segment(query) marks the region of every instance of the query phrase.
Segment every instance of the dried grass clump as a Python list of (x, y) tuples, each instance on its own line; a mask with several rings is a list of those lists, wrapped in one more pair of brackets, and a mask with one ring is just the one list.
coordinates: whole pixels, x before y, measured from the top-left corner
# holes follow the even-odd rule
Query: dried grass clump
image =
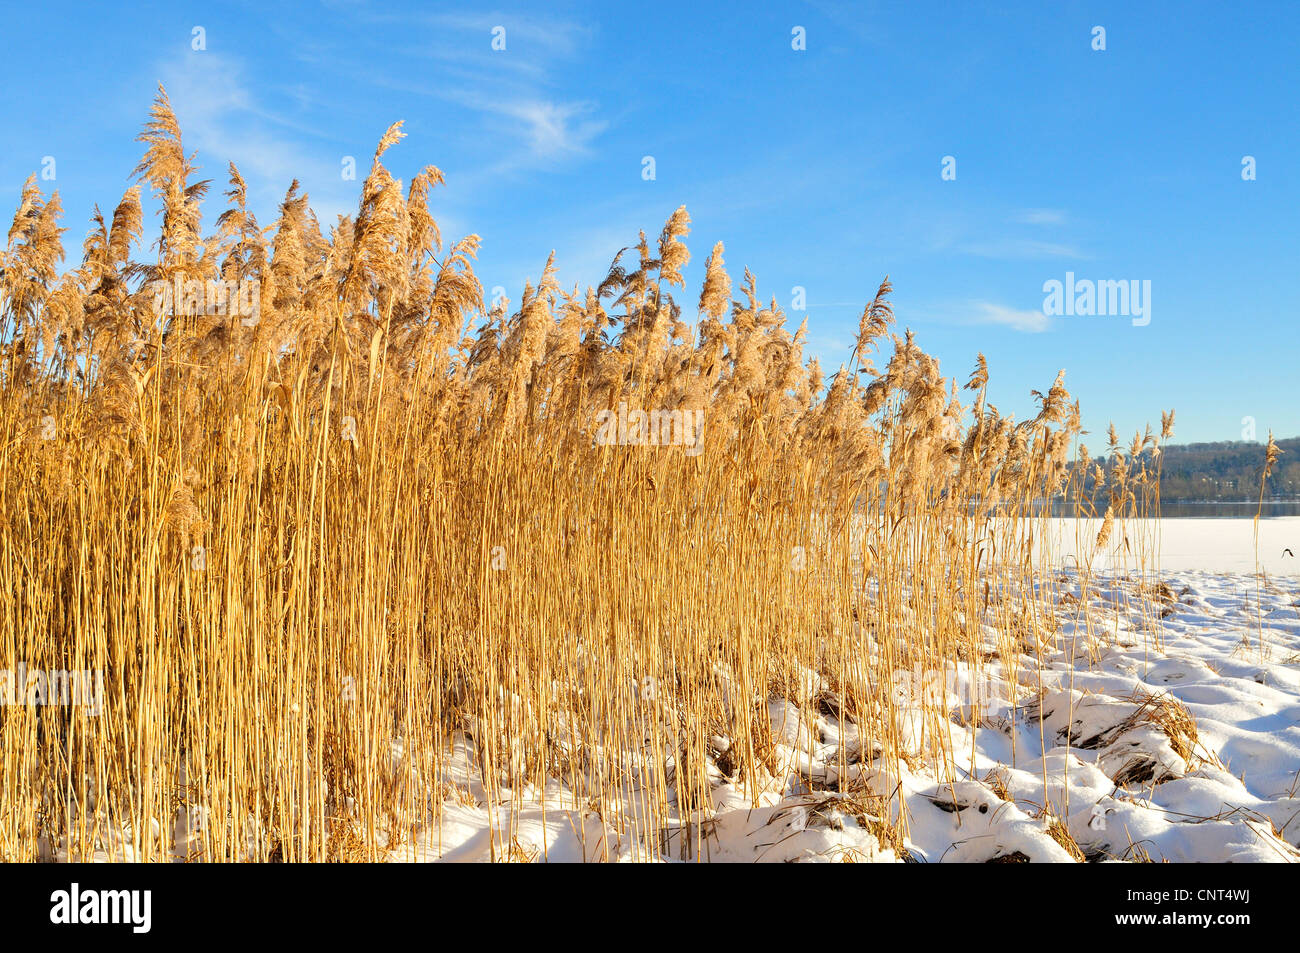
[[(1095, 464), (1078, 443), (1079, 414), (1059, 374), (1029, 420), (1015, 421), (987, 403), (988, 366), (982, 354), (963, 389), (894, 319), (888, 278), (873, 292), (847, 365), (828, 375), (804, 354), (806, 322), (793, 330), (750, 273), (733, 283), (718, 243), (708, 257), (695, 315), (684, 306), (690, 217), (679, 207), (658, 235), (618, 252), (597, 288), (564, 288), (553, 255), (514, 303), (486, 304), (474, 267), (478, 235), (445, 244), (430, 205), (444, 177), (428, 165), (405, 186), (384, 165), (402, 136), (398, 122), (381, 137), (354, 214), (322, 226), (294, 181), (268, 226), (248, 209), (248, 185), (233, 164), (214, 229), (202, 216), (210, 194), (163, 90), (144, 129), (137, 178), (108, 217), (96, 211), (78, 263), (64, 271), (60, 200), (27, 180), (0, 265), (0, 558), (0, 658), (35, 667), (103, 671), (105, 718), (72, 706), (0, 708), (0, 857), (19, 860), (100, 853), (157, 862), (178, 853), (215, 860), (377, 860), (395, 846), (435, 842), (446, 797), (519, 801), (557, 781), (649, 857), (655, 833), (712, 808), (716, 787), (733, 782), (755, 799), (777, 764), (767, 704), (774, 693), (807, 716), (851, 722), (858, 747), (896, 772), (901, 762), (946, 765), (954, 757), (940, 701), (925, 699), (924, 737), (905, 745), (889, 683), (896, 670), (941, 671), (962, 657), (977, 666), (1043, 652), (1054, 622), (1029, 602), (1047, 500), (1070, 495), (1092, 516), (1104, 493), (1108, 527), (1157, 501), (1154, 437), (1116, 453), (1110, 474), (1081, 494)], [(495, 857), (530, 858), (509, 826), (490, 832)], [(147, 202), (158, 211), (154, 255), (140, 247)], [(862, 804), (861, 818), (898, 817), (897, 804)], [(103, 847), (106, 829), (124, 831), (125, 843)], [(902, 847), (883, 819), (880, 842)], [(597, 437), (621, 413), (614, 441)]]
[(1014, 800), (1007, 785), (1005, 776), (997, 770), (992, 770), (984, 777), (983, 782), (997, 798), (1005, 802), (1010, 802)]
[(1059, 817), (1047, 811), (1044, 815), (1046, 833), (1071, 856), (1076, 863), (1084, 863), (1087, 859), (1082, 849), (1073, 837), (1064, 821)]
[(1158, 694), (1141, 693), (1133, 698), (1141, 705), (1125, 727), (1148, 724), (1157, 728), (1167, 736), (1174, 751), (1190, 765), (1194, 757), (1199, 740), (1196, 724), (1192, 715), (1182, 703), (1166, 693)]

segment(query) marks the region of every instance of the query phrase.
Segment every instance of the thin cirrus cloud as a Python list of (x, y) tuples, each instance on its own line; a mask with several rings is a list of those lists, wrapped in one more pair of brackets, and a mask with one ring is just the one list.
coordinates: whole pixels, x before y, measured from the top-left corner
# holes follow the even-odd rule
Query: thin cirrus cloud
[(440, 30), (479, 36), (486, 47), (494, 29), (501, 28), (507, 51), (537, 52), (562, 57), (574, 55), (595, 34), (592, 26), (578, 22), (542, 18), (531, 14), (434, 12), (420, 16), (421, 21)]
[(973, 256), (996, 259), (1087, 258), (1077, 247), (1061, 243), (1029, 239), (1008, 238), (969, 242), (958, 246), (960, 251)]
[(1022, 333), (1039, 333), (1051, 330), (1052, 325), (1049, 317), (1040, 310), (1015, 309), (991, 300), (975, 299), (909, 307), (908, 312), (912, 320), (945, 325), (999, 327)]
[(327, 140), (330, 136), (265, 108), (244, 84), (242, 62), (210, 51), (199, 55), (188, 55), (162, 64), (158, 70), (180, 123), (187, 149), (198, 148), (204, 176), (224, 188), (226, 162), (233, 161), (249, 183), (250, 194), (260, 218), (277, 207), (290, 183), (296, 178), (311, 195), (311, 203), (326, 226), (341, 212), (351, 212), (356, 197), (340, 178), (335, 154), (326, 159), (324, 154), (303, 144), (304, 139)]
[(593, 142), (608, 126), (607, 122), (594, 118), (596, 104), (586, 101), (558, 101), (541, 96), (526, 88), (497, 90), (482, 92), (396, 80), (373, 73), (358, 73), (373, 87), (437, 99), (475, 114), (481, 118), (488, 135), (477, 140), (479, 148), (500, 157), (461, 179), (483, 185), (494, 176), (536, 167), (549, 167), (591, 155)]
[(1026, 333), (1040, 333), (1048, 330), (1050, 326), (1049, 318), (1040, 310), (1023, 310), (1010, 308), (990, 301), (976, 301), (971, 303), (966, 319), (963, 323), (1001, 326)]
[[(1029, 235), (1015, 234), (1009, 228), (1001, 233), (988, 234), (984, 229), (978, 234), (970, 223), (948, 221), (929, 225), (931, 251), (999, 260), (1035, 260), (1061, 258), (1086, 259), (1091, 257), (1076, 245), (1058, 239), (1050, 240)], [(1065, 224), (1064, 212), (1048, 209), (1031, 209), (1011, 214), (1010, 219), (1019, 224), (1056, 225)]]
[(501, 111), (526, 123), (533, 153), (542, 157), (559, 157), (572, 154), (585, 154), (589, 152), (589, 144), (608, 125), (601, 121), (583, 118), (595, 108), (591, 103), (518, 102), (503, 104), (499, 107)]
[(508, 120), (509, 128), (502, 131), (525, 143), (529, 158), (545, 162), (590, 154), (591, 143), (607, 127), (607, 123), (590, 117), (596, 105), (585, 101), (557, 102), (525, 95), (505, 98), (488, 97), (465, 92), (448, 92), (445, 97), (466, 108)]
[[(552, 88), (561, 62), (573, 57), (589, 42), (592, 30), (583, 24), (508, 14), (427, 14), (414, 17), (376, 12), (366, 19), (426, 40), (421, 31), (433, 30), (435, 41), (398, 49), (397, 56), (434, 61), (433, 69), (401, 71), (398, 76), (361, 64), (351, 74), (375, 87), (437, 99), (482, 118), (482, 149), (494, 157), (467, 178), (488, 177), (531, 168), (551, 168), (587, 157), (609, 124), (597, 116), (596, 102), (567, 98)], [(170, 59), (158, 65), (189, 142), (198, 147), (209, 164), (215, 158), (221, 170), (230, 158), (241, 168), (260, 204), (279, 201), (294, 176), (312, 191), (312, 203), (325, 223), (355, 206), (355, 195), (338, 176), (339, 155), (356, 153), (356, 144), (266, 107), (244, 81), (245, 63), (234, 56), (206, 52)], [(314, 101), (310, 89), (288, 86), (284, 94), (299, 111), (307, 111)], [(297, 52), (308, 61), (337, 54), (332, 46), (304, 46)], [(507, 52), (492, 51), (493, 28), (504, 26)], [(425, 74), (424, 81), (406, 78)]]
[(1066, 213), (1062, 210), (1046, 208), (1033, 208), (1023, 210), (1015, 217), (1016, 221), (1023, 224), (1038, 225), (1062, 225), (1066, 223)]
[[(596, 116), (598, 105), (594, 101), (563, 97), (555, 88), (562, 71), (559, 64), (578, 55), (591, 38), (593, 28), (581, 24), (497, 13), (477, 14), (430, 13), (409, 19), (397, 14), (379, 14), (373, 19), (384, 24), (399, 23), (419, 36), (421, 30), (434, 30), (438, 41), (399, 47), (399, 54), (433, 63), (432, 70), (425, 68), (397, 77), (368, 65), (353, 72), (374, 86), (440, 100), (478, 115), (491, 138), (497, 159), (484, 173), (498, 174), (534, 166), (552, 166), (591, 155), (593, 143), (610, 124)], [(504, 50), (491, 48), (495, 30), (503, 30)], [(413, 80), (410, 75), (427, 77)]]
[[(592, 28), (585, 24), (526, 15), (490, 13), (434, 13), (427, 20), (441, 30), (461, 33), (468, 44), (474, 36), (486, 51), (494, 31), (500, 31), (506, 48), (460, 64), (462, 78), (472, 80), (473, 91), (450, 92), (447, 97), (462, 106), (508, 122), (502, 131), (526, 147), (526, 155), (516, 155), (510, 166), (532, 161), (546, 163), (589, 155), (592, 143), (609, 124), (594, 117), (595, 102), (558, 100), (544, 92), (551, 79), (555, 62), (575, 57), (592, 37)], [(501, 70), (502, 65), (526, 65), (527, 72)], [(445, 44), (435, 56), (445, 56), (448, 48)]]

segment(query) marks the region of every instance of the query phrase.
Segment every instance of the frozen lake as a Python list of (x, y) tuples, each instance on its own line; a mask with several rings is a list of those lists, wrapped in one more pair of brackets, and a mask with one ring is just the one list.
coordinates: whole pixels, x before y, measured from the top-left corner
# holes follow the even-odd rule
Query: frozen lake
[[(1158, 555), (1158, 567), (1167, 571), (1253, 572), (1256, 567), (1256, 539), (1252, 508), (1251, 515), (1234, 518), (1166, 517), (1157, 524), (1128, 522), (1127, 531), (1130, 553), (1139, 548)], [(1278, 516), (1258, 521), (1258, 566), (1269, 574), (1300, 576), (1300, 516)], [(1057, 532), (1058, 554), (1091, 553), (1102, 521), (1098, 519), (1076, 519), (1059, 518), (1052, 520)], [(1124, 535), (1117, 523), (1105, 559), (1100, 556), (1093, 563), (1093, 569), (1117, 567), (1125, 561), (1123, 547)]]

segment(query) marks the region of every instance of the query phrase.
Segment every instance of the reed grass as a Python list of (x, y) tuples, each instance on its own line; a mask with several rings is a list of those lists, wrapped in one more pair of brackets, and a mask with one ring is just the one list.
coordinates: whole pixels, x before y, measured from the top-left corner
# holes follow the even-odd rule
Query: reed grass
[[(828, 700), (806, 688), (813, 673), (886, 764), (924, 763), (951, 780), (954, 754), (946, 711), (930, 710), (921, 744), (903, 738), (889, 686), (894, 672), (997, 659), (1012, 675), (1051, 638), (1055, 577), (1034, 568), (1047, 531), (1042, 503), (1082, 486), (1092, 458), (1079, 444), (1080, 414), (1060, 375), (1020, 423), (988, 404), (985, 358), (962, 388), (907, 333), (895, 334), (888, 278), (865, 308), (850, 363), (826, 378), (775, 301), (763, 304), (749, 271), (734, 289), (719, 243), (708, 257), (697, 308), (684, 302), (689, 216), (678, 208), (657, 236), (620, 251), (599, 288), (562, 288), (552, 256), (515, 306), (486, 307), (473, 266), (478, 236), (444, 245), (428, 201), (443, 175), (429, 166), (405, 188), (382, 164), (401, 123), (381, 138), (355, 214), (323, 231), (295, 181), (268, 228), (247, 209), (247, 186), (234, 165), (214, 233), (204, 234), (201, 207), (208, 194), (161, 88), (134, 183), (108, 218), (96, 212), (79, 265), (65, 269), (59, 200), (26, 183), (4, 255), (0, 419), (0, 660), (36, 668), (103, 671), (103, 712), (72, 706), (0, 706), (0, 859), (108, 858), (297, 861), (378, 860), (434, 834), (455, 787), (446, 770), (454, 745), (467, 746), (487, 802), (520, 804), (556, 782), (649, 857), (667, 829), (705, 824), (720, 778), (756, 793), (772, 768), (769, 698), (810, 709)], [(1158, 495), (1151, 434), (1123, 451), (1111, 433), (1115, 464), (1076, 505), (1080, 516), (1104, 515), (1103, 539), (1079, 541), (1086, 563), (1119, 521), (1146, 516)], [(620, 408), (703, 414), (702, 440), (600, 442), (600, 414)], [(158, 306), (157, 287), (218, 280), (257, 283), (257, 319)], [(161, 209), (155, 260), (141, 262), (145, 188)], [(530, 855), (506, 820), (491, 836), (498, 856)]]

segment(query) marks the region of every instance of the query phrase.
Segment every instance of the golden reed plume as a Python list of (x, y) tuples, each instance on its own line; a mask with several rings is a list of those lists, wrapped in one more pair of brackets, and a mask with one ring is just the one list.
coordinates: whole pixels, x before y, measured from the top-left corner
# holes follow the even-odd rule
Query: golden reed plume
[[(756, 797), (774, 769), (770, 698), (807, 709), (832, 702), (805, 689), (810, 672), (830, 686), (835, 708), (860, 733), (859, 755), (950, 763), (950, 733), (901, 734), (887, 685), (891, 671), (1020, 651), (1027, 618), (1015, 593), (1029, 588), (1042, 502), (1070, 493), (1091, 516), (1100, 483), (1085, 452), (1070, 460), (1080, 418), (1058, 376), (1032, 419), (1017, 423), (986, 403), (988, 367), (982, 354), (968, 382), (973, 407), (908, 333), (894, 337), (888, 278), (865, 308), (848, 366), (826, 378), (775, 300), (764, 304), (748, 270), (734, 295), (719, 242), (709, 254), (695, 315), (674, 298), (686, 288), (688, 212), (677, 208), (658, 237), (619, 251), (598, 288), (563, 288), (553, 255), (518, 300), (486, 303), (473, 267), (478, 235), (445, 246), (428, 203), (443, 174), (429, 165), (404, 189), (382, 162), (403, 135), (397, 122), (380, 139), (354, 215), (322, 227), (294, 181), (268, 228), (247, 209), (247, 183), (232, 164), (216, 230), (205, 235), (201, 207), (208, 192), (162, 89), (145, 127), (138, 178), (107, 221), (96, 209), (80, 265), (64, 273), (59, 201), (26, 182), (3, 255), (0, 369), (0, 658), (36, 669), (101, 672), (103, 704), (0, 706), (0, 859), (78, 858), (307, 860), (376, 859), (435, 837), (446, 804), (468, 783), (448, 767), (466, 757), (489, 802), (518, 802), (559, 783), (579, 806), (650, 857), (666, 827), (699, 824), (722, 778)], [(1142, 476), (1152, 440), (1120, 453), (1116, 440), (1101, 539), (1158, 490)], [(160, 207), (156, 255), (139, 262), (144, 186)], [(510, 819), (493, 845), (509, 855)], [(868, 356), (893, 343), (881, 371)]]

